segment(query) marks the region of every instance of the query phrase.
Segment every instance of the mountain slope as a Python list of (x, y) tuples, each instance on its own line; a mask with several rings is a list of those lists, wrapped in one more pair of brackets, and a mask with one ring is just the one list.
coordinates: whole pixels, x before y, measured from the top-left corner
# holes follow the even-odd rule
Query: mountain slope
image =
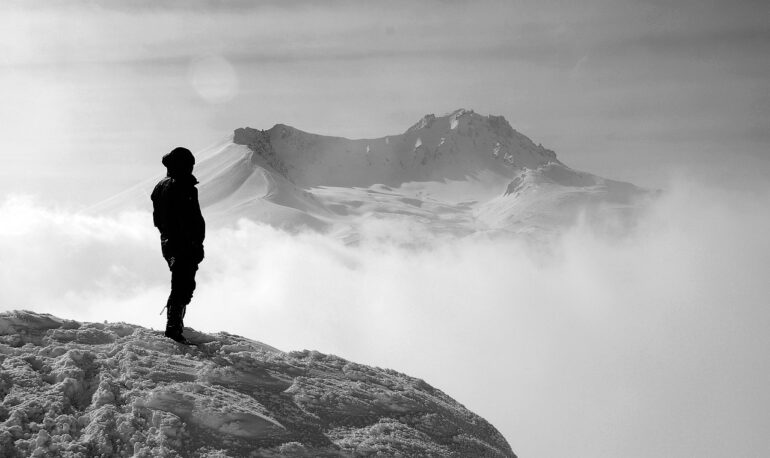
[[(200, 197), (206, 216), (214, 222), (227, 223), (246, 218), (288, 228), (309, 227), (318, 230), (335, 229), (354, 234), (364, 218), (401, 218), (425, 224), (430, 230), (467, 234), (489, 231), (515, 232), (554, 229), (570, 223), (585, 213), (609, 217), (629, 214), (650, 193), (633, 185), (606, 179), (571, 169), (559, 161), (554, 152), (536, 144), (512, 128), (502, 116), (482, 116), (470, 110), (460, 109), (443, 116), (427, 115), (403, 133), (375, 139), (349, 139), (311, 134), (283, 124), (264, 130), (241, 128), (235, 130), (231, 140), (200, 156), (195, 171), (200, 181)], [(97, 210), (125, 208), (127, 202), (149, 208), (146, 196), (152, 184), (149, 180)]]
[(81, 323), (27, 311), (0, 313), (0, 456), (138, 456), (354, 456), (370, 455), (515, 457), (502, 435), (491, 425), (424, 381), (392, 371), (348, 362), (338, 357), (309, 351), (285, 353), (261, 343), (224, 333), (210, 335), (186, 329), (186, 335), (199, 346), (193, 349), (175, 343), (155, 331), (123, 323)]
[(235, 130), (233, 142), (247, 146), (258, 154), (260, 166), (269, 166), (297, 185), (307, 188), (319, 186), (340, 187), (366, 187), (377, 184), (395, 187), (407, 182), (417, 182), (465, 179), (469, 175), (490, 171), (508, 177), (512, 168), (534, 168), (557, 160), (553, 152), (535, 145), (526, 137), (512, 129), (504, 118), (494, 116), (484, 117), (468, 110), (459, 110), (439, 118), (428, 114), (402, 134), (373, 139), (350, 140), (339, 137), (330, 137), (307, 133), (286, 125), (279, 124), (267, 131), (244, 128)]

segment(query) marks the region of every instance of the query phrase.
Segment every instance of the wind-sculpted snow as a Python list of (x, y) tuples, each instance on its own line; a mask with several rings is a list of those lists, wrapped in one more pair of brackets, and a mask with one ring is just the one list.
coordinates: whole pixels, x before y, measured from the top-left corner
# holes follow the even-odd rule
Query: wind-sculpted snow
[(382, 455), (421, 456), (515, 456), (501, 434), (491, 425), (424, 381), (390, 370), (363, 366), (334, 356), (308, 351), (285, 353), (267, 345), (225, 333), (210, 335), (187, 329), (186, 334), (198, 347), (184, 347), (162, 336), (159, 332), (124, 323), (81, 323), (26, 311), (0, 313), (0, 457), (30, 456), (359, 456)]

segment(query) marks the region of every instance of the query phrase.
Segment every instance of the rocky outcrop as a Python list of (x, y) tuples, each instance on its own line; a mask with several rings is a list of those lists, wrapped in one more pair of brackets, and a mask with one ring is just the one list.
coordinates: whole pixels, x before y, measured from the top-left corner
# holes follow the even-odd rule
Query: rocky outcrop
[(276, 155), (271, 142), (269, 131), (263, 131), (247, 127), (235, 129), (233, 137), (233, 143), (247, 146), (252, 152), (251, 165), (272, 169), (284, 177), (290, 179), (287, 167), (281, 159)]
[(160, 332), (125, 323), (82, 323), (26, 311), (0, 313), (0, 456), (369, 456), (373, 455), (515, 457), (506, 441), (493, 426), (427, 383), (394, 371), (352, 363), (336, 356), (307, 351), (286, 353), (259, 342), (224, 333), (209, 335), (186, 329), (186, 336), (198, 346), (185, 347), (162, 336)]

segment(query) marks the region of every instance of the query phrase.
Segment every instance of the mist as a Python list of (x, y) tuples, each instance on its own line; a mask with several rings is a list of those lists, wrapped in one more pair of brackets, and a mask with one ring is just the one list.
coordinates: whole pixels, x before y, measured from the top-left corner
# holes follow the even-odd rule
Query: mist
[[(519, 456), (627, 456), (763, 456), (770, 450), (766, 432), (770, 426), (770, 366), (766, 351), (770, 349), (767, 268), (770, 263), (770, 188), (737, 192), (681, 177), (671, 183), (630, 232), (622, 235), (580, 222), (543, 246), (516, 238), (480, 234), (462, 238), (428, 233), (415, 221), (377, 219), (363, 226), (360, 244), (348, 245), (330, 235), (308, 232), (293, 234), (250, 221), (208, 232), (196, 290), (184, 324), (206, 332), (224, 331), (252, 338), (284, 350), (312, 349), (423, 378), (499, 428)], [(28, 309), (82, 321), (125, 321), (162, 330), (166, 317), (159, 315), (168, 294), (169, 275), (149, 213), (125, 213), (117, 217), (95, 217), (49, 206), (30, 197), (13, 196), (0, 205), (0, 306), (3, 310)]]

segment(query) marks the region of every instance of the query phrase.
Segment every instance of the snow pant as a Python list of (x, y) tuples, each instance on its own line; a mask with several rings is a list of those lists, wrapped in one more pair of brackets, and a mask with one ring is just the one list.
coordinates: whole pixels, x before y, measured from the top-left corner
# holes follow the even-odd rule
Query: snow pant
[(190, 303), (196, 286), (195, 275), (199, 264), (180, 259), (170, 263), (171, 274), (171, 291), (167, 303), (167, 322), (165, 334), (168, 336), (173, 336), (181, 335), (184, 329), (183, 320), (186, 313), (186, 306)]

